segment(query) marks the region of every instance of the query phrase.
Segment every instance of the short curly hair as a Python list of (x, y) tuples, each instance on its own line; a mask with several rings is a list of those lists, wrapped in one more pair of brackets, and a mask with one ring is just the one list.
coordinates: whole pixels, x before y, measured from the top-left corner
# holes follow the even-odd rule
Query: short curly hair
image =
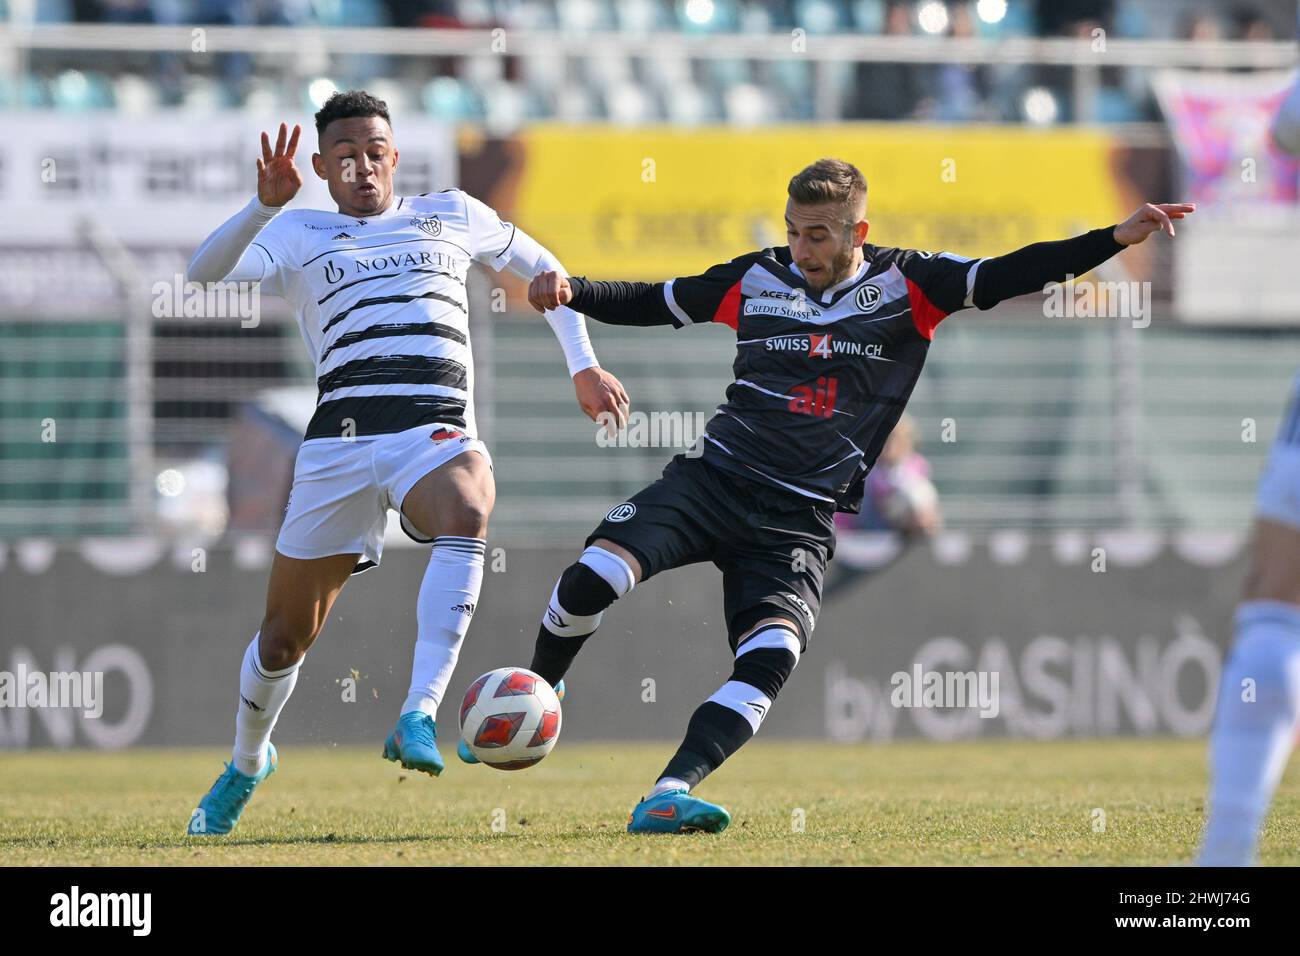
[(386, 103), (363, 90), (349, 90), (333, 93), (315, 115), (315, 124), (319, 136), (335, 120), (358, 117), (381, 117), (391, 126), (391, 121)]

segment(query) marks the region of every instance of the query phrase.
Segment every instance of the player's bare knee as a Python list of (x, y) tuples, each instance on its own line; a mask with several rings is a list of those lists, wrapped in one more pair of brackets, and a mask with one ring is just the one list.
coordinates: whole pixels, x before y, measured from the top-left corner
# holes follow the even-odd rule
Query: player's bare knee
[(314, 620), (298, 619), (291, 615), (275, 614), (265, 618), (260, 631), (259, 650), (261, 667), (269, 671), (277, 671), (291, 667), (301, 659), (319, 632), (321, 625)]
[(493, 503), (491, 496), (483, 493), (462, 496), (452, 502), (441, 515), (435, 534), (485, 538)]

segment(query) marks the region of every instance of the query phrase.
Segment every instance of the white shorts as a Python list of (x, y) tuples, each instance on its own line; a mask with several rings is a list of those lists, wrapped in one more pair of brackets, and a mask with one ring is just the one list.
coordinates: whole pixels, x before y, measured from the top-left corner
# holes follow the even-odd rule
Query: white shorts
[(1256, 514), (1260, 517), (1279, 522), (1300, 529), (1300, 445), (1277, 442), (1273, 446), (1259, 481), (1256, 504)]
[[(291, 558), (312, 559), (351, 553), (363, 555), (359, 570), (380, 562), (389, 508), (401, 514), (401, 504), (412, 487), (425, 475), (467, 451), (479, 451), (491, 467), (491, 458), (484, 443), (453, 426), (428, 424), (396, 433), (350, 441), (330, 439), (303, 443), (297, 453), (293, 485), (275, 550)], [(425, 541), (402, 516), (402, 529), (417, 541)], [(452, 436), (434, 441), (433, 435), (450, 432)]]

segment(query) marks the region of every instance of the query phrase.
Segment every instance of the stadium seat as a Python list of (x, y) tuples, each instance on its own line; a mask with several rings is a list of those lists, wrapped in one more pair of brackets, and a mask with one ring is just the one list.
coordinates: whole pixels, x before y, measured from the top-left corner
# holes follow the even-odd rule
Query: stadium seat
[(520, 78), (528, 88), (548, 96), (553, 96), (563, 83), (566, 75), (566, 62), (564, 58), (545, 53), (530, 53), (518, 57)]
[(850, 16), (853, 27), (859, 32), (867, 34), (879, 34), (884, 31), (885, 19), (885, 5), (884, 0), (853, 0), (850, 6)]
[(694, 126), (716, 121), (720, 118), (715, 99), (707, 95), (694, 83), (688, 79), (673, 86), (672, 91), (664, 93), (664, 103), (667, 120), (675, 126)]
[(490, 135), (506, 135), (514, 132), (522, 125), (526, 117), (527, 105), (525, 93), (519, 85), (503, 80), (497, 80), (479, 87), (484, 109), (485, 124)]
[(618, 28), (621, 32), (634, 35), (643, 35), (672, 28), (673, 24), (664, 4), (656, 0), (625, 0), (615, 5), (614, 11)]
[(730, 0), (697, 0), (693, 3), (689, 1), (675, 5), (678, 28), (682, 31), (689, 33), (716, 33), (735, 32), (739, 26), (739, 12), (735, 3)]
[(494, 5), (497, 21), (508, 28), (524, 30), (555, 30), (558, 24), (558, 18), (553, 4), (544, 0), (496, 0)]
[(766, 91), (752, 83), (745, 82), (732, 85), (724, 93), (725, 114), (727, 121), (738, 126), (755, 126), (773, 119), (770, 99)]
[(497, 17), (490, 0), (457, 0), (455, 7), (456, 20), (465, 28), (480, 29), (490, 28), (497, 25)]
[(113, 81), (115, 102), (119, 111), (128, 114), (146, 115), (159, 107), (159, 95), (157, 85), (137, 74), (126, 73), (119, 76)]
[(795, 7), (796, 24), (806, 30), (809, 35), (818, 34), (831, 34), (839, 32), (849, 26), (842, 17), (842, 5), (826, 0), (797, 0)]
[(570, 83), (561, 88), (557, 94), (555, 102), (555, 118), (563, 122), (580, 123), (601, 118), (603, 107), (592, 94), (588, 87), (582, 84)]
[(74, 20), (71, 0), (36, 0), (34, 12), (34, 20), (38, 23), (66, 23)]
[(89, 73), (78, 70), (66, 70), (57, 76), (51, 86), (51, 90), (55, 107), (62, 110), (78, 110), (111, 109), (115, 105), (111, 86), (106, 77), (98, 73)]
[(505, 72), (505, 57), (495, 53), (487, 53), (465, 57), (458, 62), (458, 73), (461, 79), (471, 85), (480, 87), (503, 80)]
[(421, 91), (421, 102), (426, 113), (445, 122), (457, 122), (469, 119), (480, 112), (475, 96), (460, 81), (453, 77), (436, 77), (428, 82)]
[(775, 12), (770, 6), (759, 4), (746, 4), (738, 11), (738, 31), (745, 34), (760, 35), (770, 34), (786, 28), (786, 24), (779, 23)]
[(664, 93), (666, 100), (680, 84), (692, 83), (692, 65), (688, 58), (674, 50), (665, 50), (660, 54), (642, 61), (641, 73), (648, 83)]
[(752, 76), (751, 65), (749, 61), (732, 58), (709, 58), (703, 65), (703, 71), (706, 81), (723, 90), (738, 84), (751, 82)]
[(1030, 0), (1007, 0), (1007, 12), (1003, 19), (998, 23), (992, 26), (996, 36), (1006, 37), (1017, 36), (1033, 36), (1035, 32), (1035, 23), (1033, 7)]
[(812, 98), (814, 83), (814, 72), (812, 63), (806, 59), (784, 58), (760, 64), (760, 72), (768, 86), (782, 97)]
[[(1141, 113), (1134, 101), (1124, 90), (1112, 87), (1103, 87), (1097, 91), (1096, 114), (1092, 121), (1107, 124), (1136, 122), (1142, 119)], [(1082, 117), (1081, 120), (1086, 122), (1090, 118)]]
[(283, 102), (282, 91), (280, 85), (253, 80), (244, 96), (243, 107), (248, 113), (255, 115), (263, 115), (275, 112), (283, 108), (287, 108)]
[(322, 25), (344, 27), (372, 27), (388, 25), (390, 21), (387, 11), (380, 0), (313, 0), (312, 5), (317, 19)]
[(391, 78), (374, 78), (365, 81), (362, 85), (369, 91), (387, 104), (391, 115), (399, 116), (408, 110), (411, 104), (408, 85)]
[(655, 106), (648, 95), (638, 84), (630, 82), (622, 82), (609, 87), (605, 93), (606, 111), (611, 122), (622, 125), (633, 126), (650, 122), (657, 118), (653, 115), (656, 111)]
[(632, 63), (628, 57), (620, 53), (611, 53), (587, 57), (582, 61), (581, 68), (582, 77), (592, 89), (598, 92), (607, 90), (617, 84), (631, 81), (633, 77)]
[(564, 32), (587, 33), (610, 29), (614, 26), (609, 8), (599, 0), (557, 0), (556, 7), (559, 28)]

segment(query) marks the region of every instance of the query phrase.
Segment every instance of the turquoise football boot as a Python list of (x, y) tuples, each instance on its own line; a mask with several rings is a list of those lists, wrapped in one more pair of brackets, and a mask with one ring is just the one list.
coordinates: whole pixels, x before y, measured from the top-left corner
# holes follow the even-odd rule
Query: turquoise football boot
[(730, 815), (726, 809), (692, 796), (685, 789), (664, 792), (644, 799), (631, 811), (627, 827), (628, 833), (662, 833), (677, 834), (693, 832), (721, 833), (730, 823)]
[[(467, 764), (476, 764), (480, 762), (477, 757), (473, 754), (462, 737), (458, 740), (457, 755), (461, 761)], [(562, 702), (565, 696), (566, 692), (565, 684), (562, 678), (554, 688), (558, 700)]]
[(444, 762), (436, 746), (436, 724), (430, 716), (422, 712), (414, 711), (401, 715), (394, 730), (386, 740), (383, 751), (384, 758), (391, 761), (398, 761), (404, 769), (427, 773), (436, 777), (444, 770)]
[(187, 832), (191, 836), (222, 835), (229, 833), (237, 823), (256, 786), (272, 774), (278, 766), (278, 754), (274, 745), (268, 742), (266, 766), (255, 776), (245, 775), (236, 768), (233, 762), (228, 763), (225, 770), (202, 799), (197, 809), (192, 813)]

